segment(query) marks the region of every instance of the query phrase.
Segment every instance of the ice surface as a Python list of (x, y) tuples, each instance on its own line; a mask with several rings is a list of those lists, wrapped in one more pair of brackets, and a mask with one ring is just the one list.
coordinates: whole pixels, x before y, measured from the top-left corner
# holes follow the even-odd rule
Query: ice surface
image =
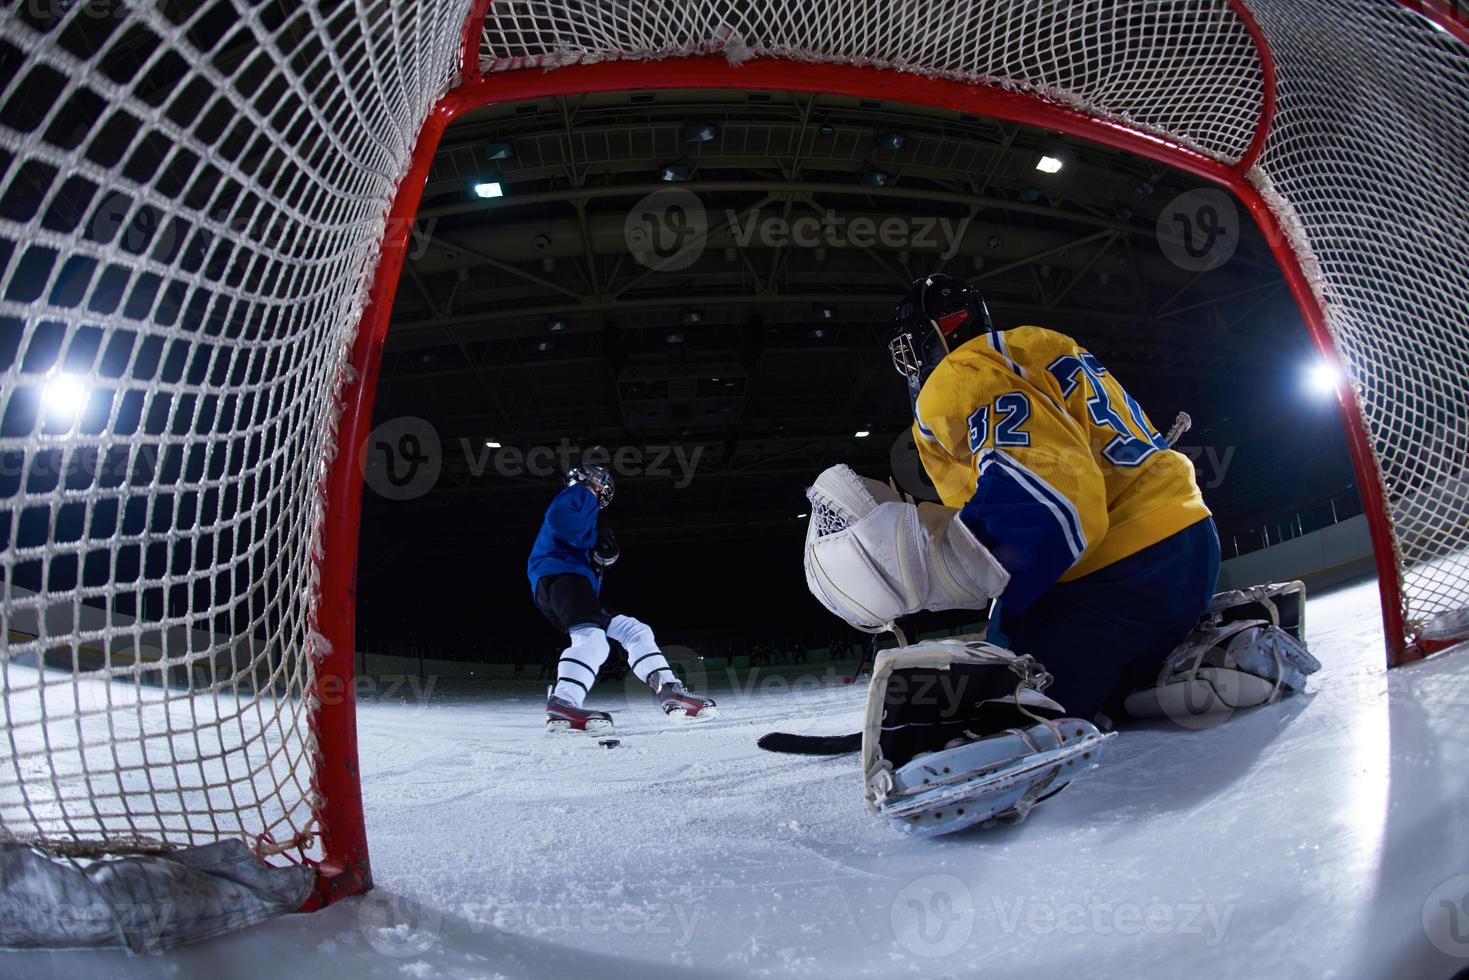
[(1449, 977), (1469, 964), (1469, 821), (1463, 820), (1469, 757), (1463, 732), (1469, 700), (1469, 648), (1385, 675), (1376, 584), (1367, 582), (1312, 599), (1307, 618), (1313, 652), (1325, 663), (1309, 694), (1196, 731), (1161, 724), (1125, 731), (1103, 767), (1014, 827), (923, 841), (901, 838), (864, 811), (856, 757), (788, 758), (758, 751), (754, 739), (770, 729), (832, 733), (857, 729), (862, 689), (837, 684), (721, 693), (722, 719), (698, 727), (665, 721), (650, 694), (617, 686), (596, 691), (592, 703), (614, 711), (623, 745), (607, 751), (591, 740), (546, 738), (534, 683), (498, 696), (415, 699), (408, 686), (360, 706), (361, 764), (377, 890), (314, 915), (296, 915), (151, 961), (112, 954), (0, 954), (0, 975), (8, 977), (398, 977), (657, 978), (678, 976), (867, 977)]

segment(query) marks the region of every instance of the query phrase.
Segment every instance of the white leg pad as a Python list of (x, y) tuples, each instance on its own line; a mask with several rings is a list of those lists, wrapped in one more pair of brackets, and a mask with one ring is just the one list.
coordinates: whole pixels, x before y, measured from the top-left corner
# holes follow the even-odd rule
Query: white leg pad
[(598, 627), (582, 627), (570, 632), (571, 645), (562, 654), (558, 662), (557, 679), (554, 694), (580, 707), (595, 681), (598, 672), (608, 657), (610, 650), (606, 633)]
[(651, 686), (678, 679), (660, 650), (651, 627), (632, 616), (619, 615), (609, 623), (608, 636), (623, 646), (627, 653), (630, 667), (638, 678)]

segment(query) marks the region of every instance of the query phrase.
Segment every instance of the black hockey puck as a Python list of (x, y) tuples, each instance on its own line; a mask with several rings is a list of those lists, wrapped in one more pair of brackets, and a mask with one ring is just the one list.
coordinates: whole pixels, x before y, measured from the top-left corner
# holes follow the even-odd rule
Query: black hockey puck
[(604, 748), (611, 749), (620, 745), (620, 740), (616, 738), (606, 738), (599, 740), (598, 744)]

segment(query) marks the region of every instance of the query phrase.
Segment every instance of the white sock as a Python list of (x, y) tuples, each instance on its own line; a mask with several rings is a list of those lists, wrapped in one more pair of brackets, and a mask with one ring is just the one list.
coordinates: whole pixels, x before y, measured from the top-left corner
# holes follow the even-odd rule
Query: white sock
[(630, 616), (619, 615), (610, 622), (607, 632), (608, 636), (623, 646), (627, 653), (630, 667), (636, 676), (655, 690), (664, 684), (678, 679), (657, 645), (653, 632), (649, 626)]
[(558, 662), (556, 684), (553, 692), (554, 696), (565, 699), (578, 707), (582, 705), (601, 667), (606, 660), (610, 649), (606, 633), (599, 628), (587, 626), (573, 630), (570, 635), (571, 646), (563, 652)]

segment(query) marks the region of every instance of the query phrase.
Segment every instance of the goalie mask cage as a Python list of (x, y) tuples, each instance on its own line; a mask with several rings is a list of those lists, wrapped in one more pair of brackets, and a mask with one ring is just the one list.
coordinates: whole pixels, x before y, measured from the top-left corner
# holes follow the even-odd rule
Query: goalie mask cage
[(176, 847), (239, 835), (270, 860), (311, 862), (319, 873), (310, 908), (370, 886), (356, 759), (353, 689), (354, 592), (363, 442), (370, 426), (378, 363), (413, 218), (440, 135), (458, 113), (490, 102), (583, 92), (680, 87), (828, 92), (952, 109), (1060, 130), (1193, 172), (1234, 192), (1265, 231), (1320, 350), (1350, 376), (1339, 397), (1378, 560), (1390, 663), (1418, 656), (1433, 618), (1469, 606), (1468, 270), (1461, 256), (1469, 235), (1469, 29), (1447, 4), (1370, 0), (975, 0), (347, 0), (318, 3), (223, 1), (13, 5), (0, 15), (0, 263), (0, 503), (5, 621), (0, 826), (3, 836), (81, 855)]

